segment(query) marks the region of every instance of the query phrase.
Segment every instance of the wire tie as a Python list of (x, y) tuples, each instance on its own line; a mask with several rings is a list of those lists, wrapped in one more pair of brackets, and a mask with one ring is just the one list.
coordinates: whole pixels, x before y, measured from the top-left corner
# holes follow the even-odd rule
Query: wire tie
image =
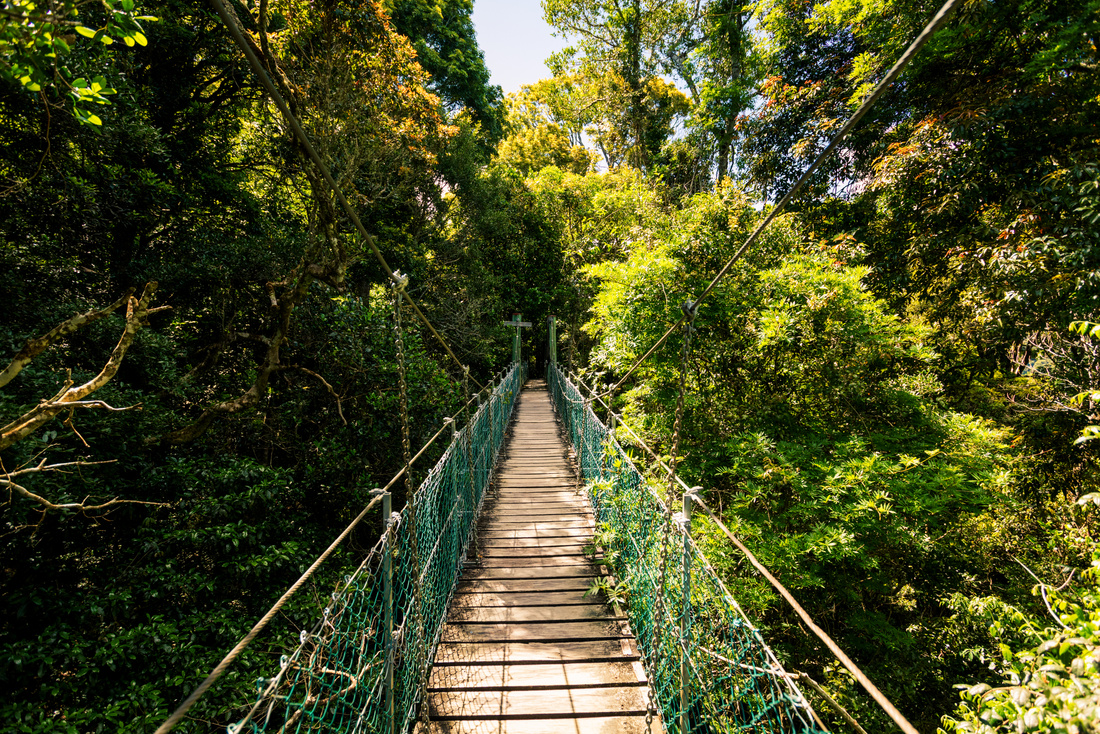
[(326, 607), (323, 611), (323, 616), (327, 618), (330, 614), (330, 607)]
[(258, 677), (256, 680), (256, 685), (258, 690), (262, 691), (267, 680), (263, 677)]
[(285, 670), (289, 664), (289, 656), (284, 654), (280, 656), (280, 668)]
[(394, 280), (394, 287), (403, 292), (409, 281), (409, 276), (400, 272), (399, 270), (393, 272)]
[(300, 644), (305, 644), (308, 640), (310, 636), (309, 632), (305, 630), (300, 630)]

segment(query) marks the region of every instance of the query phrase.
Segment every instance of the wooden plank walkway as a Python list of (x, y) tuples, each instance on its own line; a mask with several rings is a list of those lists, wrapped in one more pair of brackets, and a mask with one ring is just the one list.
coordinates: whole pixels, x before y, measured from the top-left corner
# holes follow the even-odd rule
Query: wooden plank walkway
[[(646, 731), (645, 718), (647, 694), (644, 671), (627, 623), (599, 599), (583, 596), (595, 577), (603, 572), (584, 555), (594, 529), (591, 508), (579, 488), (575, 468), (555, 417), (544, 380), (530, 380), (524, 388), (479, 525), (478, 545), (482, 556), (467, 567), (457, 589), (430, 677), (428, 695), (431, 734), (639, 734)], [(660, 720), (654, 720), (652, 731), (661, 734)]]

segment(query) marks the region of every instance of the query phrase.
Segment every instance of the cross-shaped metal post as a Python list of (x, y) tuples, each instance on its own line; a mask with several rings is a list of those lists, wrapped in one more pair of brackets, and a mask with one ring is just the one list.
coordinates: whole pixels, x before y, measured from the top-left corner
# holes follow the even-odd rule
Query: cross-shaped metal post
[(515, 312), (511, 321), (503, 321), (502, 324), (515, 328), (513, 347), (513, 362), (518, 363), (521, 355), (520, 346), (520, 328), (529, 328), (533, 325), (529, 322), (525, 322), (521, 321), (521, 313)]

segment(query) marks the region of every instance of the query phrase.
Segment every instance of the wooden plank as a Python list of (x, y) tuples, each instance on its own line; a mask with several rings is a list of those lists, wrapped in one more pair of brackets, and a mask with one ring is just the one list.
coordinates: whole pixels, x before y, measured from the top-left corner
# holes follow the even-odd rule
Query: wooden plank
[(572, 501), (545, 502), (531, 501), (525, 502), (509, 499), (505, 501), (497, 501), (485, 510), (500, 516), (529, 514), (535, 515), (575, 513), (581, 515), (592, 515), (591, 511), (579, 498)]
[(514, 590), (502, 590), (492, 591), (472, 589), (456, 590), (453, 605), (453, 609), (496, 608), (519, 607), (535, 605), (588, 605), (599, 600), (595, 596), (586, 596), (589, 587), (585, 586), (569, 590), (548, 591), (544, 589), (537, 589), (532, 591)]
[(495, 691), (459, 691), (428, 694), (430, 719), (437, 720), (445, 717), (466, 719), (527, 717), (540, 718), (555, 715), (621, 715), (627, 713), (644, 715), (646, 708), (642, 693), (637, 686), (622, 686), (610, 688), (568, 688), (539, 691), (513, 690)]
[(636, 686), (645, 684), (644, 680), (639, 680), (633, 662), (601, 663), (589, 663), (579, 662), (529, 665), (475, 665), (467, 667), (447, 666), (434, 668), (429, 679), (429, 686), (437, 690), (455, 688), (473, 689), (499, 687), (521, 688), (611, 685)]
[(566, 528), (535, 530), (528, 529), (480, 528), (479, 533), (481, 537), (490, 540), (527, 539), (540, 539), (565, 541), (570, 539), (584, 543), (592, 542), (592, 527), (585, 528)]
[(570, 621), (608, 619), (610, 613), (607, 607), (598, 601), (592, 600), (585, 604), (542, 606), (511, 606), (471, 607), (453, 606), (448, 622), (465, 623), (477, 622), (484, 623)]
[(477, 546), (481, 551), (513, 550), (517, 552), (535, 549), (553, 550), (551, 552), (572, 552), (567, 549), (575, 549), (577, 553), (584, 547), (588, 545), (587, 541), (571, 537), (559, 538), (529, 537), (519, 538), (490, 538), (480, 535), (477, 539)]
[(569, 567), (583, 567), (590, 570), (594, 569), (593, 561), (582, 554), (566, 555), (547, 555), (543, 554), (520, 556), (500, 556), (484, 554), (476, 563), (476, 567), (484, 569), (493, 568), (536, 568)]
[[(646, 734), (647, 730), (644, 715), (634, 716), (587, 717), (564, 721), (558, 719), (521, 719), (486, 721), (478, 720), (457, 720), (433, 721), (428, 724), (425, 732), (420, 731), (423, 724), (418, 725), (417, 734)], [(664, 731), (659, 719), (654, 719), (651, 730), (652, 734), (663, 734)]]
[(555, 558), (587, 558), (589, 554), (584, 553), (587, 545), (574, 545), (555, 548), (537, 547), (481, 547), (480, 558), (484, 560), (525, 559), (532, 559), (547, 560)]
[(572, 661), (587, 662), (621, 662), (640, 658), (636, 655), (624, 656), (619, 640), (605, 640), (597, 642), (567, 642), (557, 643), (535, 642), (508, 642), (474, 643), (448, 642), (438, 645), (435, 665), (482, 663), (507, 663), (516, 664)]
[(466, 579), (459, 581), (456, 591), (460, 593), (465, 592), (549, 592), (578, 590), (584, 592), (591, 586), (591, 579), (583, 577), (563, 577), (554, 579), (493, 578), (473, 579)]
[(586, 566), (559, 566), (483, 568), (467, 568), (463, 574), (463, 580), (529, 579), (555, 580), (573, 578), (590, 578), (600, 575), (590, 564)]
[(623, 638), (622, 626), (617, 622), (600, 619), (589, 620), (488, 623), (447, 623), (442, 632), (442, 642), (537, 642), (546, 641), (569, 642), (589, 642)]

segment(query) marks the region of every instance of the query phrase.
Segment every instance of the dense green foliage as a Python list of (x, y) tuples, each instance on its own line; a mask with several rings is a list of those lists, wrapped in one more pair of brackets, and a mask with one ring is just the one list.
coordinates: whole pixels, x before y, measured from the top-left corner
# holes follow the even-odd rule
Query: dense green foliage
[[(688, 375), (678, 469), (922, 731), (1088, 731), (1096, 722), (1097, 441), (1076, 441), (1099, 417), (1100, 343), (1087, 325), (1099, 322), (1100, 151), (1097, 0), (1027, 1), (965, 4), (794, 202), (701, 305), (686, 366), (677, 332), (613, 396), (625, 422), (661, 453), (670, 451), (681, 370)], [(0, 538), (2, 720), (19, 732), (148, 730), (166, 715), (401, 464), (392, 303), (385, 274), (260, 88), (236, 45), (202, 2), (80, 7), (79, 23), (134, 44), (57, 36), (14, 8), (0, 23), (0, 344), (16, 361), (0, 377), (0, 479), (9, 491)], [(392, 266), (411, 276), (409, 293), (482, 382), (510, 358), (507, 318), (516, 310), (532, 323), (524, 353), (546, 360), (546, 315), (559, 317), (559, 358), (589, 381), (617, 381), (697, 296), (934, 12), (933, 3), (892, 0), (742, 3), (546, 0), (547, 19), (577, 44), (549, 62), (554, 74), (505, 101), (489, 82), (465, 0), (271, 0), (232, 6), (250, 41)], [(785, 664), (810, 675), (871, 731), (889, 731), (886, 716), (706, 520), (696, 520), (698, 541)], [(313, 618), (332, 581), (374, 541), (378, 517), (369, 521), (196, 710), (191, 730), (223, 725), (252, 696), (254, 681)], [(425, 329), (405, 314), (412, 443), (418, 448), (464, 403), (462, 373)], [(89, 384), (78, 407), (49, 403)], [(64, 322), (72, 325), (38, 350), (35, 340)], [(113, 90), (95, 125), (86, 112)]]
[[(1095, 447), (1074, 441), (1094, 418), (1096, 345), (1070, 322), (1094, 320), (1097, 129), (1096, 4), (1078, 2), (965, 5), (815, 178), (797, 203), (727, 275), (700, 309), (688, 364), (680, 469), (688, 483), (702, 485), (708, 501), (922, 731), (934, 730), (956, 705), (955, 684), (996, 686), (1005, 672), (1030, 680), (1010, 652), (1036, 644), (1049, 617), (1043, 603), (1028, 593), (1033, 580), (1014, 557), (1051, 583), (1089, 565), (1097, 518), (1076, 500), (1096, 491)], [(545, 170), (528, 181), (568, 213), (564, 247), (586, 276), (578, 292), (592, 301), (581, 334), (570, 332), (575, 367), (600, 384), (616, 380), (681, 316), (680, 303), (697, 296), (760, 220), (758, 198), (773, 200), (786, 191), (936, 9), (936, 4), (871, 1), (808, 3), (778, 1), (756, 7), (755, 33), (729, 4), (546, 3), (547, 19), (582, 38), (573, 57), (559, 61), (557, 79), (528, 87), (518, 102), (542, 104), (552, 122), (597, 136), (631, 116), (628, 108), (585, 119), (571, 113), (594, 95), (585, 79), (589, 63), (620, 64), (594, 41), (639, 24), (643, 69), (676, 77), (692, 94), (685, 138), (664, 143), (670, 167), (634, 163), (648, 174), (628, 200), (616, 200), (623, 171), (577, 178)], [(887, 718), (722, 538), (700, 522), (701, 541), (786, 661), (818, 680), (870, 730), (888, 730)], [(678, 333), (631, 376), (617, 400), (626, 422), (660, 451), (669, 451), (681, 366)], [(699, 190), (698, 163), (731, 179)], [(1100, 715), (1086, 695), (1078, 701), (1084, 721)], [(955, 718), (977, 721), (974, 699)], [(1028, 718), (1024, 729), (1046, 730)]]
[[(364, 505), (370, 489), (388, 481), (401, 464), (392, 304), (383, 275), (302, 156), (223, 28), (204, 5), (168, 1), (141, 8), (159, 20), (145, 25), (148, 44), (121, 49), (73, 43), (64, 74), (104, 77), (115, 92), (99, 127), (82, 126), (67, 111), (64, 86), (33, 97), (12, 79), (0, 86), (0, 300), (0, 342), (9, 357), (75, 314), (96, 311), (149, 281), (160, 283), (149, 314), (111, 379), (87, 398), (129, 411), (67, 410), (0, 453), (7, 480), (25, 490), (5, 504), (0, 552), (5, 615), (0, 625), (0, 680), (9, 691), (0, 707), (5, 731), (149, 731), (159, 723)], [(390, 263), (411, 276), (410, 293), (483, 381), (508, 359), (508, 334), (494, 324), (531, 296), (511, 274), (524, 267), (542, 270), (554, 251), (545, 221), (515, 178), (482, 171), (502, 107), (481, 63), (465, 3), (454, 3), (466, 26), (441, 23), (446, 39), (423, 28), (417, 43), (468, 59), (475, 69), (419, 67), (413, 43), (397, 33), (378, 2), (309, 6), (278, 2), (237, 10), (319, 149), (354, 200)], [(60, 390), (68, 375), (77, 385), (100, 373), (129, 322), (123, 305), (62, 337), (27, 363), (0, 391), (4, 427)], [(203, 731), (250, 701), (255, 679), (315, 615), (327, 586), (375, 540), (378, 516), (364, 524), (196, 711), (190, 728)], [(413, 448), (421, 446), (464, 401), (461, 372), (406, 313), (406, 349)], [(45, 458), (48, 464), (79, 462), (60, 471), (31, 471)], [(419, 13), (416, 3), (394, 3), (397, 18)], [(348, 122), (351, 109), (361, 109), (366, 95), (372, 113)], [(444, 283), (453, 268), (451, 283), (471, 283), (469, 297)], [(477, 272), (492, 272), (497, 280), (477, 290)], [(417, 467), (426, 472), (442, 447), (437, 445)], [(148, 502), (84, 509), (113, 500)], [(477, 230), (465, 244), (457, 231)]]

